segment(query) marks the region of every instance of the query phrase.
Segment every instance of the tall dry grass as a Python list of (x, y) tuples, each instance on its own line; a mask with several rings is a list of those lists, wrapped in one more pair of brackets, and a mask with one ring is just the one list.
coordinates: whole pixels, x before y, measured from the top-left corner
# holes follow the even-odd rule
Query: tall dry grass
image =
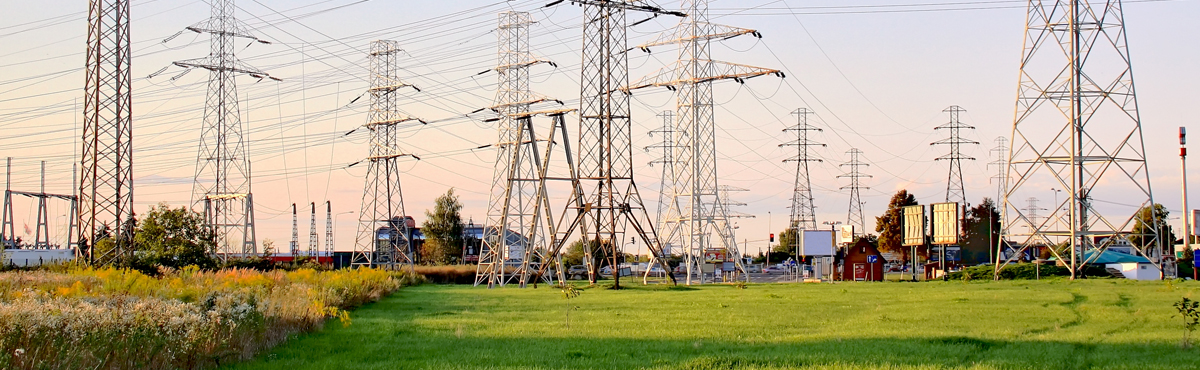
[(318, 272), (311, 270), (261, 272), (241, 269), (202, 271), (191, 269), (165, 271), (157, 278), (131, 270), (82, 268), (59, 272), (0, 272), (0, 369), (149, 369), (204, 368), (248, 358), (285, 340), (289, 335), (321, 328), (327, 318), (336, 318), (349, 326), (346, 309), (377, 300), (402, 286), (416, 283), (420, 279), (408, 274), (369, 269), (359, 269)]

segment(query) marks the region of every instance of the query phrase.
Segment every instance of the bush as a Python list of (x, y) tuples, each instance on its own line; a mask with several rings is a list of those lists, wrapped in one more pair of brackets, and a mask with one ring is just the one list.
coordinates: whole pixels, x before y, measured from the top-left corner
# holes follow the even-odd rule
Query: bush
[[(1008, 264), (1000, 272), (1000, 278), (1004, 280), (1031, 280), (1040, 277), (1070, 276), (1070, 271), (1065, 267), (1056, 266), (1051, 264), (1044, 264), (1040, 266), (1040, 271), (1036, 264), (1030, 263)], [(948, 280), (993, 280), (995, 266), (989, 264), (969, 267), (961, 271), (948, 273)], [(1083, 277), (1108, 277), (1112, 276), (1102, 267), (1088, 265), (1081, 270)]]
[(448, 265), (444, 266), (415, 266), (415, 273), (421, 275), (430, 282), (438, 284), (474, 284), (477, 269), (477, 265)]
[(296, 333), (319, 329), (327, 318), (339, 318), (346, 326), (350, 323), (346, 309), (377, 300), (405, 284), (416, 280), (409, 274), (370, 269), (359, 269), (324, 272), (309, 270), (260, 272), (246, 269), (207, 271), (190, 266), (179, 270), (163, 269), (157, 278), (134, 270), (73, 268), (64, 273), (42, 271), (0, 273), (0, 368), (11, 369), (141, 368), (149, 369), (200, 368), (217, 366), (224, 362), (247, 359)]

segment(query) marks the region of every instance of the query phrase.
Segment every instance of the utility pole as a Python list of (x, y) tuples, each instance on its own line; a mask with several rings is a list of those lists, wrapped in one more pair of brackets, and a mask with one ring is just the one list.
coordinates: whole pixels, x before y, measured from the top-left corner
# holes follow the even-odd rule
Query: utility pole
[(210, 54), (202, 58), (173, 62), (175, 66), (189, 69), (204, 69), (210, 72), (209, 82), (192, 196), (193, 207), (202, 209), (206, 222), (216, 237), (218, 257), (224, 259), (237, 254), (248, 255), (257, 253), (250, 163), (239, 104), (236, 76), (246, 75), (259, 79), (280, 80), (242, 62), (235, 57), (236, 38), (248, 39), (253, 43), (267, 44), (271, 43), (250, 34), (249, 27), (235, 19), (234, 0), (215, 0), (211, 3), (211, 17), (186, 29), (198, 33), (210, 34)]
[(297, 257), (300, 252), (298, 242), (298, 229), (297, 208), (295, 202), (292, 205), (292, 234), (291, 241), (289, 247), (289, 252), (293, 259)]
[(403, 199), (399, 163), (405, 156), (420, 160), (416, 155), (403, 152), (399, 146), (399, 125), (407, 123), (425, 124), (420, 119), (407, 116), (400, 112), (398, 90), (408, 87), (415, 89), (412, 85), (402, 82), (399, 76), (399, 55), (402, 51), (397, 41), (379, 40), (371, 43), (369, 54), (370, 86), (368, 93), (371, 99), (367, 122), (363, 127), (370, 131), (368, 155), (364, 160), (368, 163), (355, 246), (350, 265), (357, 266), (396, 269), (398, 264), (406, 264), (411, 271), (413, 253)]
[(1182, 183), (1182, 200), (1183, 212), (1182, 216), (1184, 233), (1184, 243), (1185, 251), (1193, 251), (1193, 281), (1200, 277), (1197, 272), (1194, 252), (1191, 247), (1191, 240), (1192, 223), (1196, 221), (1191, 220), (1191, 212), (1189, 208), (1188, 201), (1186, 166), (1186, 131), (1185, 127), (1179, 127), (1179, 134), (1181, 167)]
[(707, 281), (702, 266), (707, 263), (702, 258), (710, 248), (724, 250), (736, 269), (745, 274), (745, 267), (737, 247), (728, 210), (721, 199), (716, 158), (715, 113), (712, 96), (713, 82), (721, 80), (734, 80), (741, 83), (750, 78), (767, 75), (783, 76), (781, 71), (713, 60), (709, 46), (712, 40), (722, 40), (744, 35), (761, 36), (756, 30), (725, 26), (709, 22), (708, 0), (681, 0), (681, 7), (687, 14), (675, 28), (660, 35), (652, 41), (635, 47), (648, 52), (653, 46), (674, 45), (678, 47), (678, 58), (676, 62), (622, 89), (627, 92), (648, 87), (664, 87), (676, 91), (675, 161), (675, 181), (664, 230), (660, 230), (661, 242), (680, 245), (686, 252), (685, 259), (688, 285)]
[[(1134, 246), (1163, 271), (1163, 242), (1158, 219), (1141, 220), (1138, 215), (1141, 209), (1152, 209), (1155, 203), (1152, 193), (1122, 6), (1120, 1), (1096, 2), (1075, 0), (1029, 1), (1016, 106), (1009, 163), (1010, 173), (1016, 176), (1007, 189), (1004, 201), (1004, 235), (1012, 237), (1023, 251), (1038, 245), (1068, 244), (1068, 253), (1054, 252), (1076, 279), (1087, 261), (1081, 260), (1081, 253), (1101, 253), (1115, 243), (1137, 238)], [(1043, 189), (1046, 183), (1064, 189), (1066, 214), (1063, 222), (1032, 224), (1021, 208), (1020, 201)], [(1103, 212), (1092, 205), (1097, 202), (1116, 202), (1136, 205), (1133, 212)], [(1011, 261), (998, 258), (995, 274)]]
[[(133, 211), (131, 50), (130, 31), (130, 0), (91, 0), (89, 4), (84, 109), (78, 191), (79, 203), (78, 224), (80, 228), (79, 244), (75, 255), (92, 265), (107, 265), (133, 255), (131, 246), (134, 217)], [(95, 250), (96, 241), (110, 237), (113, 247), (103, 250)]]
[(961, 135), (961, 129), (974, 129), (974, 127), (961, 123), (960, 114), (966, 110), (955, 104), (942, 111), (950, 114), (950, 122), (934, 128), (937, 130), (947, 129), (951, 133), (949, 138), (933, 142), (931, 145), (949, 145), (951, 149), (950, 153), (934, 159), (938, 161), (949, 160), (949, 175), (947, 181), (946, 202), (956, 202), (960, 204), (965, 204), (966, 200), (961, 167), (961, 160), (975, 160), (975, 158), (962, 155), (961, 150), (962, 144), (980, 144), (977, 142), (964, 139)]
[(846, 224), (855, 226), (857, 230), (865, 230), (865, 218), (863, 212), (863, 203), (860, 196), (860, 190), (871, 188), (862, 184), (861, 179), (866, 178), (870, 178), (873, 176), (861, 173), (861, 168), (870, 165), (861, 161), (862, 151), (854, 147), (845, 153), (850, 154), (850, 160), (840, 165), (842, 167), (849, 167), (850, 171), (836, 177), (850, 179), (850, 184), (841, 188), (841, 190), (850, 190), (850, 199), (847, 222)]

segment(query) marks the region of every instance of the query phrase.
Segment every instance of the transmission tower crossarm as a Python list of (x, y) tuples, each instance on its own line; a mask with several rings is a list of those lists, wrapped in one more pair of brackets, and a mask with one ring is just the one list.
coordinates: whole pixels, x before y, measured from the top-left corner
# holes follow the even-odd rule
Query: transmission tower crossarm
[(673, 32), (663, 32), (659, 37), (652, 41), (635, 46), (634, 49), (640, 49), (649, 53), (649, 48), (657, 46), (690, 43), (690, 42), (716, 40), (725, 40), (744, 35), (750, 34), (757, 38), (762, 38), (761, 34), (756, 30), (736, 27), (706, 22), (696, 22), (697, 26), (704, 28), (711, 32), (701, 35), (693, 35), (686, 32), (686, 29), (678, 28)]
[[(620, 10), (645, 12), (657, 15), (669, 15), (679, 17), (687, 17), (687, 14), (679, 11), (666, 10), (656, 6), (642, 5), (636, 3), (640, 1), (626, 0), (571, 0), (570, 3), (586, 6), (593, 6)], [(556, 0), (543, 7), (551, 7), (561, 3), (565, 0)]]
[[(783, 74), (780, 70), (757, 67), (746, 65), (713, 60), (696, 60), (690, 61), (684, 60), (677, 62), (669, 68), (662, 69), (620, 90), (627, 93), (636, 90), (649, 87), (675, 87), (683, 85), (691, 85), (730, 79), (740, 82), (752, 78), (767, 75), (775, 75), (782, 78)], [(712, 64), (712, 74), (703, 76), (680, 78), (681, 72), (689, 70), (693, 63)]]

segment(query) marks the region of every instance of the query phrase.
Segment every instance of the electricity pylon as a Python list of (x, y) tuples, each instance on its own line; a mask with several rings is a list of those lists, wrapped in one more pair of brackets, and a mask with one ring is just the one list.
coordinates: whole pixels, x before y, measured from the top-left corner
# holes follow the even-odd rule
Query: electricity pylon
[(211, 3), (211, 18), (186, 28), (193, 32), (210, 34), (210, 53), (207, 57), (175, 62), (174, 65), (189, 69), (204, 69), (210, 72), (192, 197), (193, 206), (202, 209), (207, 224), (215, 236), (218, 256), (225, 259), (232, 255), (257, 253), (250, 160), (248, 156), (235, 79), (238, 75), (247, 75), (259, 79), (267, 78), (279, 80), (238, 60), (235, 55), (235, 38), (242, 38), (264, 44), (270, 43), (252, 35), (246, 25), (235, 19), (235, 7), (233, 0), (215, 0)]
[[(782, 161), (786, 162), (795, 162), (796, 166), (789, 227), (799, 230), (813, 230), (817, 229), (814, 200), (812, 193), (809, 166), (809, 162), (822, 162), (823, 160), (810, 155), (809, 147), (816, 146), (824, 147), (826, 145), (809, 139), (809, 133), (813, 131), (819, 132), (823, 129), (808, 124), (808, 116), (814, 113), (806, 108), (799, 108), (791, 113), (797, 116), (797, 124), (782, 131), (787, 132), (795, 132), (796, 140), (778, 146), (783, 147), (794, 146), (797, 151), (795, 156)], [(796, 242), (800, 242), (797, 237)]]
[(310, 222), (309, 245), (307, 253), (308, 256), (317, 256), (320, 246), (316, 225), (316, 214), (315, 202), (310, 202), (311, 213)]
[[(132, 154), (132, 117), (130, 15), (130, 0), (91, 0), (89, 4), (84, 108), (78, 193), (79, 212), (78, 217), (80, 247), (76, 249), (76, 255), (91, 264), (104, 265), (132, 256), (131, 244), (134, 224)], [(108, 238), (112, 241), (106, 248), (96, 248), (98, 241)]]
[(871, 188), (861, 184), (861, 179), (866, 178), (870, 178), (873, 176), (862, 173), (861, 168), (870, 165), (861, 161), (862, 151), (856, 148), (853, 148), (846, 152), (850, 156), (850, 160), (840, 165), (842, 167), (849, 167), (850, 171), (836, 177), (841, 178), (846, 178), (850, 179), (850, 184), (846, 186), (841, 187), (842, 190), (850, 190), (850, 198), (847, 221), (846, 225), (854, 225), (857, 233), (865, 232), (865, 218), (863, 212), (863, 204), (860, 194), (860, 190)]
[(334, 239), (333, 236), (333, 217), (331, 205), (331, 201), (326, 201), (327, 210), (326, 214), (325, 249), (325, 256), (332, 258), (333, 256)]
[[(618, 266), (622, 251), (620, 245), (629, 226), (639, 236), (659, 261), (666, 261), (662, 248), (635, 184), (632, 157), (630, 97), (619, 91), (628, 84), (627, 35), (626, 10), (683, 16), (677, 12), (671, 12), (629, 0), (576, 0), (571, 3), (582, 5), (584, 12), (580, 108), (580, 126), (578, 156), (574, 157), (579, 185), (564, 209), (560, 223), (565, 223), (552, 241), (550, 255), (558, 255), (567, 239), (578, 230), (586, 247), (592, 239), (606, 252), (612, 265)], [(613, 268), (614, 287), (620, 285), (620, 268)], [(542, 264), (538, 275), (544, 274), (550, 264)], [(586, 194), (583, 188), (592, 188)], [(673, 275), (668, 275), (674, 283)]]
[(949, 129), (950, 134), (949, 138), (933, 142), (931, 145), (949, 145), (951, 149), (949, 154), (936, 158), (934, 161), (949, 160), (949, 174), (947, 182), (946, 202), (957, 202), (964, 205), (966, 197), (963, 182), (961, 164), (961, 160), (975, 160), (975, 158), (962, 155), (960, 147), (964, 144), (971, 144), (978, 145), (978, 142), (962, 138), (961, 129), (974, 129), (974, 127), (962, 123), (960, 119), (960, 113), (966, 111), (955, 104), (942, 111), (950, 114), (950, 119), (948, 123), (935, 127), (935, 130)]
[[(499, 115), (496, 119), (498, 136), (495, 146), (497, 150), (488, 215), (485, 225), (475, 285), (486, 284), (490, 287), (516, 282), (523, 287), (542, 265), (551, 263), (555, 257), (546, 253), (549, 247), (546, 238), (551, 222), (539, 220), (539, 215), (549, 216), (548, 200), (540, 201), (538, 196), (543, 189), (543, 164), (540, 160), (549, 154), (540, 152), (531, 118), (538, 112), (531, 112), (531, 106), (551, 99), (536, 96), (531, 92), (529, 68), (540, 63), (555, 65), (551, 62), (538, 59), (529, 50), (529, 26), (534, 22), (528, 12), (510, 12), (499, 13), (497, 66), (492, 69), (498, 76), (498, 88), (492, 110)], [(548, 284), (551, 276), (541, 275)]]
[(637, 46), (643, 50), (662, 45), (677, 45), (679, 49), (676, 62), (630, 85), (626, 91), (655, 86), (667, 87), (677, 91), (674, 164), (675, 180), (666, 216), (665, 228), (658, 231), (664, 243), (677, 244), (682, 247), (687, 274), (687, 284), (703, 283), (707, 280), (702, 269), (707, 252), (714, 249), (723, 249), (743, 276), (748, 278), (739, 253), (726, 207), (720, 196), (717, 175), (715, 123), (712, 89), (712, 82), (726, 79), (741, 82), (747, 79), (770, 74), (782, 76), (780, 71), (712, 60), (710, 40), (722, 40), (742, 35), (760, 36), (758, 31), (708, 23), (708, 0), (683, 0), (681, 5), (687, 14), (674, 29), (661, 35), (653, 41)]
[[(649, 136), (659, 135), (661, 139), (659, 143), (646, 147), (646, 152), (655, 149), (661, 150), (662, 156), (647, 163), (652, 167), (657, 164), (662, 166), (657, 204), (656, 221), (656, 229), (659, 235), (663, 233), (667, 219), (668, 205), (672, 200), (673, 196), (672, 191), (676, 182), (675, 173), (675, 162), (673, 153), (675, 149), (674, 138), (674, 120), (675, 116), (674, 111), (663, 111), (658, 115), (663, 121), (661, 128), (649, 132)], [(668, 241), (664, 241), (664, 254), (671, 254), (673, 245)]]
[(1009, 176), (1007, 172), (1008, 168), (1008, 139), (1004, 137), (998, 137), (995, 139), (996, 145), (990, 152), (996, 153), (996, 160), (987, 165), (997, 167), (997, 174), (989, 179), (997, 181), (997, 191), (995, 201), (1000, 202), (1009, 180)]
[(370, 85), (368, 92), (371, 98), (367, 122), (364, 127), (370, 131), (368, 156), (365, 160), (368, 164), (355, 247), (350, 263), (356, 266), (395, 269), (398, 263), (405, 264), (412, 269), (413, 254), (402, 195), (399, 162), (404, 156), (420, 160), (417, 156), (403, 152), (399, 147), (399, 124), (424, 121), (403, 114), (398, 107), (398, 90), (412, 85), (402, 82), (399, 76), (398, 58), (401, 51), (398, 42), (390, 40), (372, 41), (369, 53)]
[[(1005, 193), (1004, 205), (1005, 234), (1024, 250), (1031, 247), (1066, 245), (1064, 249), (1051, 248), (1055, 256), (1077, 277), (1080, 268), (1095, 260), (1108, 247), (1117, 243), (1129, 242), (1161, 269), (1164, 242), (1157, 233), (1163, 220), (1154, 217), (1146, 221), (1127, 209), (1107, 206), (1112, 202), (1137, 205), (1135, 210), (1154, 207), (1121, 1), (1058, 0), (1054, 1), (1034, 1), (1029, 2), (1008, 172), (1013, 179)], [(1051, 208), (1056, 214), (1047, 220), (1066, 219), (1066, 222), (1037, 223), (1019, 207), (1020, 200), (1043, 191), (1048, 187), (1063, 188), (1067, 196)], [(1011, 258), (996, 264), (996, 274), (1010, 262)], [(1057, 212), (1066, 209), (1068, 217), (1059, 217)]]

